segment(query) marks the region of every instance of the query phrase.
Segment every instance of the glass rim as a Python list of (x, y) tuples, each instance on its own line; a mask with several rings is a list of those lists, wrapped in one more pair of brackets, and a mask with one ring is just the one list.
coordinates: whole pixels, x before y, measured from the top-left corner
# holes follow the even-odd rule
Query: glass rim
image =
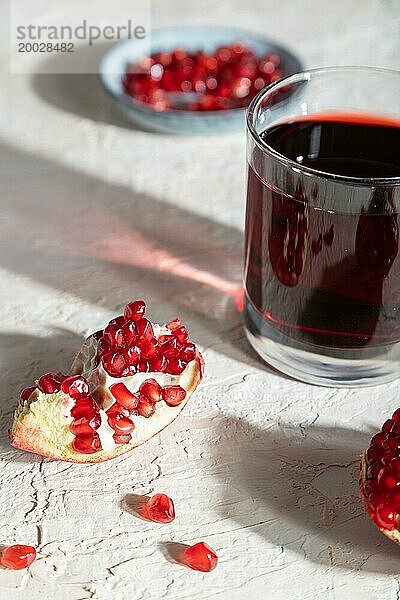
[(269, 145), (261, 138), (254, 125), (254, 118), (263, 100), (273, 91), (292, 83), (310, 80), (312, 75), (323, 75), (338, 72), (348, 72), (377, 73), (397, 76), (400, 82), (400, 71), (393, 69), (362, 66), (335, 66), (309, 69), (285, 77), (262, 89), (252, 100), (247, 110), (246, 120), (247, 128), (256, 144), (264, 153), (268, 154), (296, 172), (301, 172), (309, 176), (319, 177), (345, 183), (356, 185), (375, 186), (400, 185), (400, 176), (390, 177), (355, 177), (322, 171), (314, 168), (303, 165), (281, 154)]

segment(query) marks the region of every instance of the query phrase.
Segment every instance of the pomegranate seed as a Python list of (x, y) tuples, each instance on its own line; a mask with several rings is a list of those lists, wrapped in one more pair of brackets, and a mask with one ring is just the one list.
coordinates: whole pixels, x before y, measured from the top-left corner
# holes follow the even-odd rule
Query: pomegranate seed
[(381, 448), (377, 446), (372, 446), (367, 450), (366, 455), (366, 461), (368, 465), (372, 462), (373, 462), (380, 459), (383, 453), (382, 448)]
[[(128, 416), (132, 413), (121, 405), (117, 402), (115, 402), (106, 412), (107, 416), (111, 415), (115, 415), (122, 416), (120, 415), (126, 416)], [(133, 415), (137, 413), (137, 411), (132, 411)]]
[(127, 366), (127, 362), (123, 354), (115, 353), (110, 352), (103, 355), (102, 358), (103, 366), (109, 375), (115, 377), (120, 377), (125, 376), (128, 372)]
[(124, 383), (120, 382), (121, 383), (112, 384), (109, 389), (112, 394), (119, 404), (131, 412), (135, 410), (137, 406), (139, 399), (139, 395), (131, 392), (127, 388)]
[(5, 548), (2, 552), (0, 560), (1, 565), (7, 569), (18, 570), (24, 569), (28, 567), (32, 564), (36, 557), (36, 551), (34, 547), (25, 545), (21, 545), (17, 544)]
[(146, 510), (148, 518), (152, 521), (160, 523), (168, 523), (172, 522), (175, 518), (175, 513), (174, 504), (171, 498), (165, 494), (158, 493), (160, 494), (156, 494), (149, 499), (146, 504)]
[(92, 418), (88, 419), (86, 417), (82, 417), (74, 421), (70, 425), (70, 431), (75, 435), (88, 434), (92, 434), (94, 430), (98, 429), (101, 423), (101, 419), (99, 413), (95, 413)]
[(393, 508), (388, 504), (382, 503), (376, 509), (374, 515), (374, 519), (377, 525), (382, 528), (389, 530), (395, 529), (395, 523), (397, 516), (397, 514)]
[(146, 305), (144, 301), (138, 300), (139, 301), (134, 301), (130, 303), (126, 306), (124, 310), (124, 314), (125, 320), (131, 320), (137, 323), (141, 320), (145, 313)]
[(105, 342), (111, 346), (111, 347), (124, 348), (126, 344), (124, 333), (122, 329), (119, 325), (110, 323), (104, 330), (104, 338)]
[(187, 343), (180, 351), (179, 353), (179, 357), (186, 362), (189, 362), (195, 359), (196, 355), (196, 348), (194, 344), (192, 343)]
[(159, 353), (160, 351), (160, 345), (157, 340), (154, 337), (152, 340), (143, 342), (142, 346), (141, 347), (141, 353), (142, 357), (148, 360), (155, 358)]
[(60, 390), (60, 383), (57, 379), (55, 373), (48, 373), (39, 378), (38, 387), (43, 393), (50, 394), (54, 393)]
[(167, 372), (174, 375), (179, 375), (183, 372), (186, 367), (186, 362), (181, 359), (169, 358), (168, 361), (168, 365), (166, 371)]
[(152, 325), (148, 319), (144, 318), (143, 318), (138, 322), (137, 327), (137, 332), (140, 339), (149, 342), (154, 338), (154, 330)]
[(140, 360), (140, 356), (141, 352), (139, 347), (137, 346), (132, 346), (125, 352), (126, 359), (130, 366), (136, 366)]
[(382, 488), (389, 490), (395, 487), (398, 483), (397, 478), (388, 470), (384, 467), (380, 471), (378, 475), (378, 485)]
[(162, 391), (162, 396), (167, 405), (173, 407), (177, 406), (182, 403), (186, 396), (186, 392), (181, 386), (177, 385), (175, 386), (171, 386), (165, 387)]
[(138, 368), (139, 372), (149, 372), (150, 368), (150, 366), (149, 362), (145, 360), (140, 360)]
[(71, 412), (71, 416), (75, 419), (80, 419), (82, 416), (90, 420), (94, 416), (98, 410), (98, 408), (94, 400), (90, 396), (77, 400), (74, 407), (72, 407)]
[(145, 397), (140, 397), (139, 403), (137, 408), (138, 412), (139, 415), (144, 417), (147, 418), (151, 417), (154, 414), (155, 410), (155, 404)]
[(131, 441), (132, 437), (131, 434), (123, 435), (119, 435), (115, 434), (114, 433), (113, 438), (116, 444), (127, 444)]
[(179, 318), (177, 316), (176, 318), (172, 320), (167, 324), (167, 328), (171, 331), (173, 332), (176, 329), (181, 326), (181, 322)]
[(205, 572), (209, 572), (216, 568), (218, 561), (218, 556), (205, 542), (200, 542), (187, 548), (184, 553), (184, 556), (187, 566), (194, 570)]
[(186, 342), (188, 338), (188, 334), (187, 330), (185, 326), (179, 326), (181, 327), (177, 327), (174, 331), (174, 335), (181, 343)]
[(115, 414), (108, 414), (108, 422), (111, 428), (115, 430), (119, 435), (125, 435), (129, 434), (134, 430), (135, 426), (129, 417), (121, 415)]
[(124, 324), (121, 329), (125, 342), (125, 346), (127, 347), (132, 346), (132, 345), (136, 340), (138, 336), (137, 326), (136, 326), (135, 322), (132, 321)]
[[(400, 488), (396, 486), (390, 493), (389, 497), (390, 505), (394, 507), (395, 507), (397, 513), (399, 511), (400, 507)], [(369, 501), (370, 503), (370, 498)]]
[(72, 446), (75, 451), (80, 453), (89, 454), (94, 453), (101, 449), (100, 437), (96, 434), (92, 434), (90, 435), (79, 435), (75, 437), (72, 443)]
[(29, 399), (31, 395), (37, 388), (34, 385), (33, 387), (29, 387), (24, 389), (20, 394), (20, 399), (24, 402), (25, 402)]
[(111, 351), (111, 346), (103, 337), (99, 340), (97, 348), (97, 352), (99, 356), (103, 356), (102, 355)]
[[(398, 422), (396, 421), (400, 421), (400, 408), (394, 412), (392, 416), (392, 420)], [(378, 433), (377, 435), (379, 435)], [(371, 441), (372, 443), (372, 440)]]
[(74, 399), (78, 399), (87, 396), (89, 393), (89, 386), (87, 382), (84, 377), (77, 375), (75, 376), (69, 377), (62, 382), (61, 387), (62, 392), (68, 395)]
[(175, 357), (178, 355), (179, 351), (183, 348), (183, 344), (175, 337), (168, 336), (169, 338), (166, 342), (162, 344), (161, 349), (162, 354), (168, 358)]
[(391, 419), (388, 419), (383, 425), (381, 430), (386, 433), (389, 433), (393, 424), (393, 423)]
[(141, 395), (144, 396), (152, 402), (155, 403), (159, 402), (162, 398), (162, 389), (156, 380), (152, 379), (148, 379), (142, 383), (139, 390)]
[(393, 458), (393, 459), (391, 462), (391, 468), (393, 471), (396, 477), (400, 477), (400, 458), (398, 454), (397, 455), (397, 456)]
[(150, 361), (150, 366), (149, 370), (152, 372), (163, 372), (167, 369), (168, 362), (165, 356), (158, 356), (156, 357)]

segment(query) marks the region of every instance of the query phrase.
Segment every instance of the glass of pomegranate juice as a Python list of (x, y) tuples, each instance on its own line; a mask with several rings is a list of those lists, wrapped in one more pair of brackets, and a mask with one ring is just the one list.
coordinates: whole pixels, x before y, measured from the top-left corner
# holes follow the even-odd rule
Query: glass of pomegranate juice
[(248, 171), (244, 286), (245, 294), (244, 315), (246, 333), (252, 345), (264, 360), (282, 372), (309, 383), (332, 386), (374, 385), (392, 380), (400, 375), (400, 254), (399, 250), (400, 164), (400, 72), (376, 69), (350, 67), (312, 70), (285, 78), (260, 92), (250, 105), (247, 118), (248, 152)]

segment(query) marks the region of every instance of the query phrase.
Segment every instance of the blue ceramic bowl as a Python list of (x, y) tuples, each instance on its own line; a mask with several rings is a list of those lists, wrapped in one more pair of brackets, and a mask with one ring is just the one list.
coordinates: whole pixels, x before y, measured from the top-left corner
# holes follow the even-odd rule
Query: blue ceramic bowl
[[(104, 55), (100, 65), (100, 77), (105, 89), (109, 92), (122, 113), (130, 120), (146, 129), (166, 133), (193, 134), (213, 134), (244, 129), (246, 109), (240, 108), (223, 111), (209, 111), (199, 112), (187, 110), (172, 110), (157, 112), (149, 106), (133, 99), (125, 92), (122, 83), (127, 64), (136, 62), (148, 53), (148, 40), (127, 40), (116, 44)], [(192, 52), (202, 49), (208, 52), (213, 52), (220, 46), (229, 45), (236, 41), (241, 41), (252, 49), (261, 57), (269, 53), (277, 53), (281, 59), (280, 68), (285, 76), (301, 71), (303, 66), (298, 59), (286, 49), (261, 36), (244, 30), (221, 27), (174, 27), (151, 31), (150, 53), (173, 50), (178, 46)]]

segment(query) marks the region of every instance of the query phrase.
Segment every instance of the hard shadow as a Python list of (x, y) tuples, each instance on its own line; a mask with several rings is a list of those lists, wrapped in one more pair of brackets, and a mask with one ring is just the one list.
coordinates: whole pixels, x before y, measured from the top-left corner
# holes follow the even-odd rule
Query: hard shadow
[(296, 559), (292, 555), (301, 555), (304, 559), (327, 566), (391, 574), (399, 574), (400, 549), (382, 535), (369, 519), (362, 507), (358, 492), (359, 459), (362, 449), (368, 447), (370, 434), (349, 429), (320, 427), (296, 428), (281, 426), (263, 430), (241, 420), (232, 418), (221, 424), (221, 434), (232, 441), (214, 446), (215, 459), (219, 466), (217, 476), (226, 491), (217, 510), (222, 517), (231, 519), (242, 527), (249, 527), (270, 545), (282, 548), (287, 563)]
[(176, 542), (159, 542), (158, 546), (161, 552), (168, 562), (175, 564), (179, 564), (188, 568), (185, 562), (184, 554), (185, 550), (189, 547), (189, 545)]
[(150, 496), (135, 494), (126, 494), (123, 498), (120, 503), (120, 507), (125, 511), (138, 518), (141, 520), (150, 522), (150, 520), (147, 516), (146, 509), (146, 504), (150, 497)]
[(3, 184), (1, 239), (1, 265), (10, 271), (31, 278), (35, 281), (76, 296), (97, 306), (118, 312), (130, 298), (141, 297), (148, 302), (152, 319), (162, 321), (180, 315), (190, 328), (193, 337), (202, 347), (218, 346), (218, 351), (229, 354), (236, 359), (257, 364), (257, 358), (244, 339), (236, 304), (240, 291), (243, 240), (242, 233), (235, 229), (121, 186), (113, 185), (2, 145), (0, 149), (1, 164), (0, 168)]

